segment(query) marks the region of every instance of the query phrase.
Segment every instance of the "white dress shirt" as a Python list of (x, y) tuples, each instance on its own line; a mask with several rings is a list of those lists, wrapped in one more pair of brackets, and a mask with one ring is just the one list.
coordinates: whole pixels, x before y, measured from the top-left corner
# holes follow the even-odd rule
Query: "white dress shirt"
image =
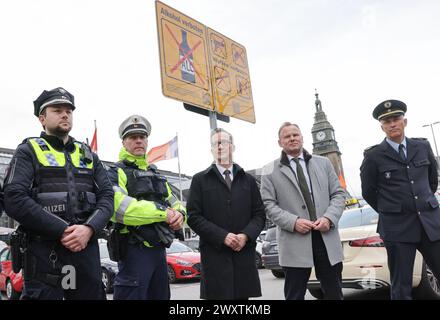
[(232, 164), (229, 168), (225, 168), (217, 164), (216, 165), (216, 166), (218, 170), (224, 179), (225, 179), (225, 176), (224, 171), (229, 170), (230, 172), (230, 176), (229, 174), (232, 183), (233, 179), (233, 166)]

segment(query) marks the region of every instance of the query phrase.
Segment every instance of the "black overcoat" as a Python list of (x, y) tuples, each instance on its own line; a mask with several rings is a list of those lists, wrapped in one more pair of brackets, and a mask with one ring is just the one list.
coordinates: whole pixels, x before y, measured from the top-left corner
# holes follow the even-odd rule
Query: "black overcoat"
[[(255, 260), (255, 240), (265, 226), (265, 214), (264, 207), (258, 187), (254, 178), (243, 170), (240, 166), (234, 164), (233, 171), (233, 179), (230, 191), (215, 164), (214, 164), (206, 170), (198, 173), (194, 176), (191, 184), (189, 197), (187, 205), (188, 219), (188, 224), (200, 237), (200, 247), (202, 267), (201, 292), (201, 299), (235, 299), (261, 296), (261, 287)], [(240, 252), (236, 252), (223, 244), (225, 237), (230, 232), (237, 234), (242, 233), (246, 234), (250, 240)]]

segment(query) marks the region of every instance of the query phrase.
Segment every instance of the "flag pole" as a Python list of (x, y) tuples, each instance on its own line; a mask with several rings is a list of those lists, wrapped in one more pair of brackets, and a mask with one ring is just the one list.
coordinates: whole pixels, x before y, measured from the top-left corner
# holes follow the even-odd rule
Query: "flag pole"
[(178, 140), (178, 134), (176, 131), (177, 148), (178, 165), (179, 181), (180, 199), (181, 203), (183, 201), (182, 184), (181, 178), (180, 161), (179, 149)]
[(96, 120), (94, 120), (94, 134), (92, 140), (92, 144), (95, 137), (96, 139), (96, 143), (95, 141), (96, 147), (95, 146), (95, 150), (96, 148), (95, 153), (98, 154), (97, 143), (97, 129)]

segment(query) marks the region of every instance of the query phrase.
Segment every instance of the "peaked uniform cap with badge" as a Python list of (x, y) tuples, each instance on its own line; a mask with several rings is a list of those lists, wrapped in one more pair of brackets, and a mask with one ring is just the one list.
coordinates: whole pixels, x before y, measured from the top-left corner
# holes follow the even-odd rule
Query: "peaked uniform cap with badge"
[(34, 102), (34, 114), (38, 117), (43, 111), (47, 106), (54, 105), (61, 105), (59, 104), (71, 105), (72, 111), (76, 108), (74, 104), (74, 96), (62, 87), (59, 87), (48, 91), (44, 90), (40, 95)]
[(387, 100), (380, 103), (380, 104), (376, 106), (372, 114), (374, 118), (380, 121), (381, 120), (387, 118), (385, 117), (403, 115), (407, 112), (407, 107), (405, 103), (401, 101), (397, 100)]
[(140, 134), (144, 134), (148, 137), (150, 135), (151, 131), (151, 125), (147, 119), (139, 115), (132, 115), (126, 119), (122, 122), (119, 128), (119, 135), (122, 140), (129, 134), (140, 133)]

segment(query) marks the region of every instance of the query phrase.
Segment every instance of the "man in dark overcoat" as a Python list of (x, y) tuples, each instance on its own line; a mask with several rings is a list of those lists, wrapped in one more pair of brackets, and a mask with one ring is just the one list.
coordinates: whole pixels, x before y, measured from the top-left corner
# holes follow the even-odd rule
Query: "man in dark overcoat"
[(373, 117), (379, 121), (386, 137), (380, 144), (369, 148), (364, 152), (364, 158), (361, 168), (362, 196), (379, 214), (378, 230), (387, 250), (391, 282), (391, 299), (411, 299), (414, 263), (416, 250), (420, 251), (425, 261), (436, 277), (440, 280), (440, 211), (439, 204), (434, 194), (438, 185), (437, 164), (431, 148), (426, 139), (405, 137), (405, 128), (408, 120), (404, 117), (407, 108), (406, 104), (397, 100), (386, 100), (378, 105), (373, 112)]
[(214, 162), (210, 167), (194, 176), (191, 184), (189, 200), (187, 204), (188, 224), (200, 237), (200, 248), (202, 268), (201, 289), (200, 297), (204, 299), (239, 300), (246, 300), (250, 297), (261, 297), (261, 289), (255, 256), (256, 239), (265, 226), (265, 214), (264, 207), (257, 184), (254, 178), (231, 160), (234, 148), (232, 135), (223, 129), (214, 129), (211, 135), (211, 150), (214, 157)]

